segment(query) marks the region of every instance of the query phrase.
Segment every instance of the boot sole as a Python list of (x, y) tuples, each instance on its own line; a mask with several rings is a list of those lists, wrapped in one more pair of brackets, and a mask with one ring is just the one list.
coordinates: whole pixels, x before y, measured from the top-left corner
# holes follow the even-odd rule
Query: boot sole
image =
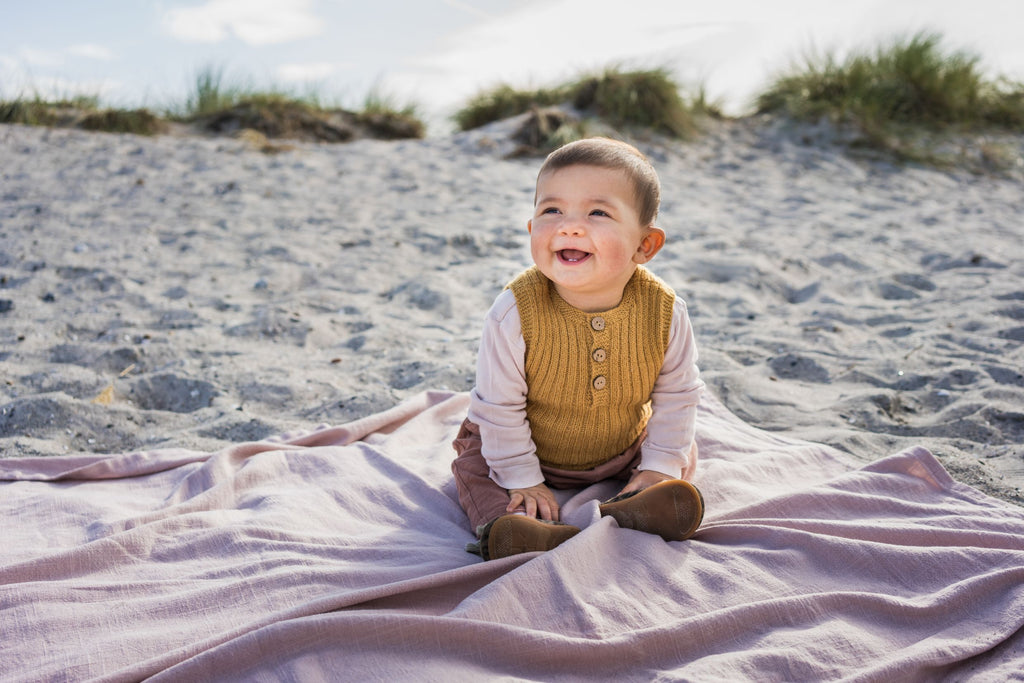
[(566, 524), (547, 522), (534, 518), (521, 515), (506, 515), (495, 520), (490, 529), (487, 540), (488, 558), (495, 559), (528, 552), (551, 550), (580, 532), (580, 528)]
[(704, 509), (703, 497), (697, 488), (683, 480), (671, 480), (659, 483), (642, 490), (634, 495), (612, 500), (599, 506), (601, 514), (613, 517), (620, 527), (643, 531), (661, 536), (665, 541), (679, 541), (688, 539), (697, 531), (703, 519)]

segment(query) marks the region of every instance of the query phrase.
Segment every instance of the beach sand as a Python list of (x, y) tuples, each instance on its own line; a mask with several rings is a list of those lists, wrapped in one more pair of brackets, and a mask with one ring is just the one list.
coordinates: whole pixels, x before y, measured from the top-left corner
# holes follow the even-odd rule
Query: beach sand
[[(539, 158), (508, 159), (514, 120), (466, 133), (398, 142), (363, 140), (339, 146), (299, 142), (271, 155), (242, 140), (177, 134), (153, 138), (0, 125), (0, 453), (3, 457), (142, 450), (178, 445), (207, 451), (296, 429), (344, 422), (385, 408), (426, 389), (471, 389), (482, 317), (503, 285), (529, 262), (527, 227)], [(670, 239), (651, 265), (690, 305), (707, 386), (740, 418), (758, 427), (836, 446), (866, 463), (917, 443), (933, 450), (954, 477), (1006, 500), (1024, 505), (1024, 172), (1024, 137), (1009, 139), (1009, 171), (937, 170), (852, 154), (828, 128), (753, 118), (716, 123), (696, 142), (638, 141), (660, 172), (664, 197), (660, 221)]]

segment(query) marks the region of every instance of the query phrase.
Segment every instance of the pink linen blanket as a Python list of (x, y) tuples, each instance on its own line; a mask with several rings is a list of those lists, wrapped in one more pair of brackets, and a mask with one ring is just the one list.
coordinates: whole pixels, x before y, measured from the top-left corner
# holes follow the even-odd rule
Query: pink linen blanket
[(953, 481), (928, 451), (914, 448), (859, 468), (836, 450), (751, 428), (707, 396), (700, 412), (698, 477), (708, 508), (703, 529), (690, 541), (669, 543), (600, 518), (596, 503), (616, 492), (606, 484), (564, 493), (564, 517), (585, 530), (557, 550), (484, 563), (462, 549), (473, 538), (450, 481), (451, 442), (468, 405), (467, 395), (427, 392), (382, 413), (345, 425), (203, 453), (183, 450), (0, 460), (0, 681), (157, 680), (677, 680), (1007, 680), (1024, 672), (1024, 511)]

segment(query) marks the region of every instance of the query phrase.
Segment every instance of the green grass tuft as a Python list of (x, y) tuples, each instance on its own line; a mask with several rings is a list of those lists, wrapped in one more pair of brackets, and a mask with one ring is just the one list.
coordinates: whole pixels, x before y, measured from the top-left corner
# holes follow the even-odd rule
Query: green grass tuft
[(366, 96), (361, 110), (355, 112), (325, 104), (320, 94), (313, 89), (299, 95), (280, 88), (259, 90), (239, 81), (227, 81), (224, 68), (207, 66), (196, 73), (192, 91), (186, 100), (184, 108), (176, 113), (179, 120), (199, 124), (214, 132), (232, 132), (246, 128), (256, 130), (271, 138), (295, 138), (334, 142), (343, 142), (356, 138), (359, 131), (378, 139), (422, 138), (425, 134), (425, 126), (418, 116), (415, 104), (399, 105), (374, 89)]
[(505, 83), (479, 93), (452, 117), (460, 130), (468, 130), (524, 113), (535, 107), (551, 106), (571, 100), (571, 94), (565, 86), (553, 89), (520, 90)]
[(533, 110), (558, 105), (569, 104), (615, 128), (639, 128), (653, 130), (673, 137), (684, 138), (691, 136), (697, 129), (695, 121), (698, 116), (711, 114), (717, 110), (707, 102), (702, 93), (692, 104), (685, 101), (678, 86), (665, 69), (632, 71), (610, 68), (597, 75), (585, 75), (573, 81), (549, 88), (523, 90), (504, 84), (478, 94), (452, 117), (460, 130), (467, 130)]
[(680, 93), (679, 88), (666, 71), (658, 69), (645, 71), (623, 72), (616, 69), (608, 69), (601, 75), (582, 79), (572, 86), (573, 104), (577, 109), (593, 111), (598, 117), (614, 127), (628, 127), (645, 128), (677, 138), (688, 138), (697, 130), (693, 118)]
[(759, 112), (779, 112), (798, 119), (811, 120), (824, 117), (838, 123), (854, 124), (865, 135), (867, 143), (913, 158), (916, 154), (912, 138), (929, 133), (969, 131), (995, 127), (1018, 131), (1024, 129), (1024, 88), (1019, 84), (986, 81), (982, 73), (977, 56), (964, 52), (950, 52), (943, 49), (941, 36), (930, 33), (919, 33), (907, 38), (898, 39), (871, 52), (854, 53), (841, 63), (831, 56), (805, 58), (804, 64), (779, 77), (757, 98)]
[(131, 110), (106, 109), (87, 113), (78, 122), (79, 127), (86, 130), (119, 133), (127, 133), (141, 135), (155, 135), (165, 131), (167, 127), (167, 122), (146, 108)]
[(92, 96), (80, 96), (48, 101), (37, 95), (30, 99), (23, 98), (0, 102), (0, 123), (56, 127), (78, 127), (86, 130), (151, 135), (162, 132), (167, 124), (158, 116), (147, 109), (125, 110), (99, 109), (99, 98)]
[(273, 138), (294, 138), (315, 141), (342, 142), (362, 137), (391, 140), (424, 137), (426, 128), (413, 104), (398, 105), (375, 90), (368, 94), (359, 112), (326, 105), (314, 89), (300, 95), (280, 88), (260, 90), (237, 79), (228, 80), (222, 67), (208, 66), (195, 73), (192, 88), (181, 105), (167, 107), (163, 114), (157, 114), (148, 109), (100, 109), (98, 97), (86, 96), (48, 101), (39, 96), (0, 101), (0, 122), (57, 127), (73, 127), (94, 131), (151, 135), (167, 131), (170, 120), (196, 126), (213, 133), (235, 134), (245, 129), (251, 129)]
[(208, 114), (231, 107), (239, 101), (242, 90), (240, 86), (228, 87), (224, 80), (224, 67), (207, 66), (200, 69), (195, 75), (192, 92), (187, 95), (182, 118), (196, 117)]
[(985, 83), (982, 98), (985, 105), (981, 114), (984, 123), (1011, 131), (1024, 132), (1024, 83), (1011, 81), (1002, 78), (992, 82)]
[(0, 101), (0, 123), (47, 126), (71, 125), (83, 112), (96, 112), (98, 105), (98, 98), (91, 96), (79, 96), (48, 101), (36, 94), (32, 99), (22, 98), (6, 101)]
[(357, 115), (359, 122), (372, 131), (377, 138), (388, 140), (412, 138), (424, 138), (426, 129), (415, 104), (409, 103), (400, 104), (392, 97), (384, 94), (375, 88), (368, 92)]

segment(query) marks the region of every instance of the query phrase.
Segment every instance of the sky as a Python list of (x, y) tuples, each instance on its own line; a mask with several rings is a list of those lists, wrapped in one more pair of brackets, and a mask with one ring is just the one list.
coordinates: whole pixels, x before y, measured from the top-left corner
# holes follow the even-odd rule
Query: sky
[(181, 107), (201, 70), (220, 70), (227, 82), (300, 93), (314, 92), (332, 103), (358, 108), (371, 90), (399, 104), (415, 103), (427, 119), (443, 120), (476, 92), (504, 82), (522, 88), (551, 85), (612, 65), (628, 68), (666, 68), (690, 91), (700, 86), (730, 114), (746, 113), (755, 94), (777, 74), (810, 52), (842, 54), (920, 31), (939, 32), (947, 48), (977, 54), (988, 73), (1024, 81), (1024, 42), (1018, 35), (1024, 23), (1024, 3), (1019, 0), (763, 0), (629, 0), (233, 0), (35, 0), (5, 3), (0, 13), (0, 98), (40, 95), (46, 98), (93, 94), (109, 106)]

